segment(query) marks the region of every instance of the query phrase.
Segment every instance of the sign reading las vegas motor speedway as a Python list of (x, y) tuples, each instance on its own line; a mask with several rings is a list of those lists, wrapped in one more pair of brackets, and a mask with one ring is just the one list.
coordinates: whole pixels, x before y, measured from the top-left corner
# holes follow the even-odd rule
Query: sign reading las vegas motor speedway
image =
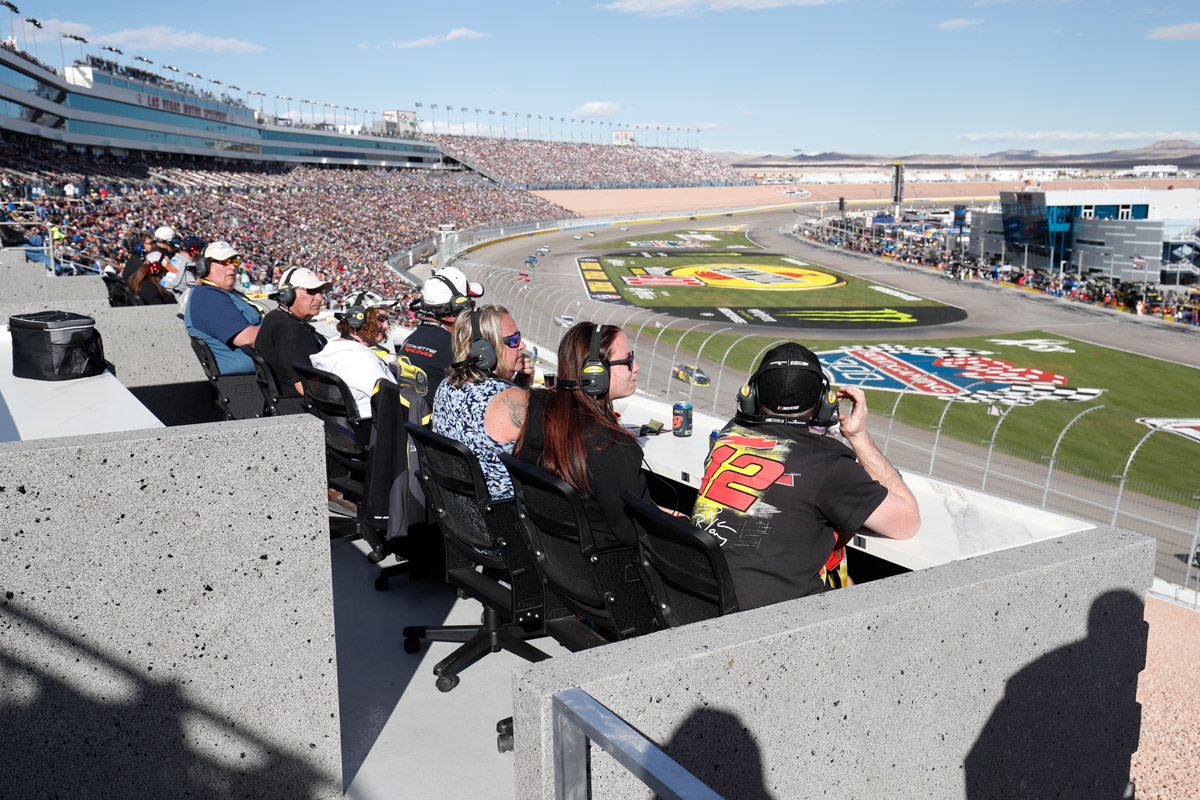
[(994, 357), (991, 351), (958, 347), (914, 346), (895, 344), (880, 344), (842, 347), (817, 353), (823, 365), (832, 373), (834, 384), (861, 386), (870, 389), (937, 396), (958, 402), (1019, 406), (1028, 406), (1042, 400), (1078, 402), (1094, 399), (1102, 393), (1102, 389), (1070, 386), (1068, 376), (1014, 364)]

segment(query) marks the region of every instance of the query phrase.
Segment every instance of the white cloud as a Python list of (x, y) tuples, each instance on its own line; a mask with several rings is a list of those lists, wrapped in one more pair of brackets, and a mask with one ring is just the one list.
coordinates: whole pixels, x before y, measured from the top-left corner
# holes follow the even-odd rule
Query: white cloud
[(237, 39), (217, 37), (195, 32), (184, 31), (161, 25), (95, 35), (96, 39), (102, 43), (143, 50), (193, 50), (215, 52), (249, 53), (263, 51), (263, 46)]
[[(106, 45), (143, 51), (154, 50), (188, 50), (242, 53), (260, 52), (265, 48), (251, 42), (230, 38), (218, 37), (196, 32), (183, 31), (163, 25), (97, 33), (90, 25), (55, 19), (39, 19), (44, 28), (37, 33), (39, 41), (57, 38), (61, 32), (85, 37), (91, 45)], [(74, 43), (65, 41), (68, 46)]]
[(949, 31), (961, 30), (970, 27), (982, 24), (983, 20), (972, 18), (955, 18), (943, 21), (935, 26), (938, 30)]
[(432, 46), (447, 42), (465, 39), (491, 38), (491, 34), (472, 30), (467, 28), (456, 28), (443, 35), (433, 35), (407, 41), (385, 41), (380, 44), (377, 49), (385, 48), (408, 49)]
[(1181, 139), (1200, 140), (1200, 132), (1177, 131), (1173, 132), (1160, 131), (1124, 132), (1042, 131), (1038, 132), (1019, 132), (965, 133), (958, 138), (972, 142), (1004, 141), (1019, 142), (1058, 142), (1157, 141)]
[(1160, 40), (1193, 40), (1200, 39), (1200, 22), (1189, 22), (1175, 25), (1155, 28), (1148, 33), (1146, 38)]
[(585, 104), (569, 114), (568, 117), (573, 118), (595, 118), (612, 116), (620, 110), (620, 104), (615, 102), (607, 101), (592, 101)]
[(693, 14), (706, 11), (757, 10), (801, 6), (815, 6), (842, 2), (842, 0), (616, 0), (602, 7), (606, 10), (650, 16), (671, 16)]

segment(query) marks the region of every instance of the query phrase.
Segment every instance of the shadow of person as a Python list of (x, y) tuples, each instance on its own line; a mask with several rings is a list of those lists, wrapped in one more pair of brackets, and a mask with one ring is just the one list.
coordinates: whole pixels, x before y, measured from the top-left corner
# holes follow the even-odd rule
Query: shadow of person
[[(0, 601), (0, 626), (10, 638), (0, 641), (0, 762), (4, 769), (0, 798), (56, 797), (65, 800), (108, 797), (142, 800), (181, 797), (196, 800), (219, 800), (230, 797), (276, 800), (334, 795), (337, 777), (290, 753), (294, 743), (268, 740), (251, 732), (247, 724), (217, 712), (169, 677), (154, 678), (131, 659), (123, 661), (27, 612)], [(37, 653), (23, 646), (25, 637), (35, 637), (54, 646)]]
[(1111, 591), (1098, 598), (1091, 607), (1086, 638), (1054, 650), (1024, 667), (1007, 681), (1006, 690), (964, 762), (966, 796), (971, 800), (1023, 797), (1092, 800), (1129, 797), (1130, 757), (1137, 748), (1140, 729), (1140, 706), (1136, 699), (1138, 677), (1145, 664), (1147, 633), (1142, 599), (1128, 591)]
[(677, 727), (663, 746), (663, 750), (674, 760), (722, 797), (743, 800), (771, 800), (773, 796), (764, 784), (764, 777), (759, 747), (740, 718), (732, 712), (713, 708), (701, 708), (693, 712)]

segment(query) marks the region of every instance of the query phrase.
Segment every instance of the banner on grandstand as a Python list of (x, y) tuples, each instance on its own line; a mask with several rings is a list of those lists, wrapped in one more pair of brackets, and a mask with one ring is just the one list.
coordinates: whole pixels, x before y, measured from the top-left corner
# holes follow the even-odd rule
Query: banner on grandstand
[(1138, 418), (1137, 422), (1153, 429), (1165, 431), (1182, 436), (1200, 443), (1200, 419), (1194, 418)]

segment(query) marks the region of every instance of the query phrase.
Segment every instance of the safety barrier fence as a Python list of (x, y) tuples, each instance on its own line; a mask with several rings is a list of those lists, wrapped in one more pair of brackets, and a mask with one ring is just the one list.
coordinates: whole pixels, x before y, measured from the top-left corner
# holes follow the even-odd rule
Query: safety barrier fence
[[(1104, 404), (1084, 405), (1057, 431), (1032, 443), (1023, 439), (1014, 423), (1024, 415), (1038, 415), (1038, 406), (990, 405), (906, 392), (880, 393), (871, 400), (869, 426), (875, 441), (897, 467), (1104, 525), (1121, 525), (1158, 539), (1157, 576), (1170, 584), (1200, 591), (1200, 566), (1194, 561), (1200, 542), (1200, 486), (1166, 485), (1145, 469), (1158, 461), (1157, 448), (1175, 434), (1151, 430), (1109, 470), (1070, 454), (1070, 444), (1097, 434), (1086, 417)], [(487, 287), (487, 300), (507, 306), (527, 339), (546, 349), (557, 349), (561, 336), (576, 320), (620, 325), (630, 338), (638, 359), (637, 389), (666, 402), (690, 402), (698, 409), (726, 419), (733, 415), (735, 393), (768, 349), (792, 338), (742, 332), (728, 320), (697, 321), (670, 317), (653, 309), (590, 300), (582, 286), (547, 287), (517, 280), (518, 270), (464, 258), (455, 264)], [(879, 377), (876, 370), (861, 376), (856, 384), (868, 391)], [(708, 381), (689, 379), (683, 367), (699, 367)]]
[(582, 689), (572, 688), (558, 692), (552, 698), (555, 800), (586, 800), (591, 797), (588, 742), (593, 742), (664, 800), (721, 800), (720, 796), (668, 756), (650, 740)]

